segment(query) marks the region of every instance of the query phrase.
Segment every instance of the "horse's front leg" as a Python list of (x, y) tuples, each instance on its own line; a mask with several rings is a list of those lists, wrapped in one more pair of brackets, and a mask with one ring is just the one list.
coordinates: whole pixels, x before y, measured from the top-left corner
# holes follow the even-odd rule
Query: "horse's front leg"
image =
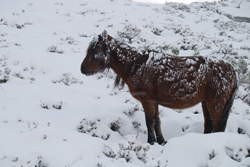
[(156, 142), (154, 131), (155, 123), (155, 116), (154, 118), (155, 112), (155, 105), (154, 103), (146, 102), (141, 102), (145, 113), (145, 116), (147, 128), (148, 134), (148, 138), (147, 142), (152, 145)]
[(157, 104), (155, 107), (155, 116), (154, 114), (155, 123), (154, 127), (156, 135), (157, 143), (161, 145), (165, 145), (167, 143), (164, 138), (161, 131), (161, 123), (159, 115), (159, 111), (158, 106)]

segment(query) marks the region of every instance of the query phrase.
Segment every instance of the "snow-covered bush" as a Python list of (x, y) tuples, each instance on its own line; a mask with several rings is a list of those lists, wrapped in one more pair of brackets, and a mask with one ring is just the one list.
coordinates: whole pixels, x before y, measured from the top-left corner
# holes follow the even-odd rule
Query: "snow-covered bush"
[(58, 80), (52, 80), (52, 82), (56, 84), (57, 83), (62, 83), (67, 86), (69, 86), (73, 84), (83, 84), (83, 82), (74, 77), (71, 73), (64, 73), (63, 75), (62, 73), (62, 78)]
[(171, 50), (174, 55), (177, 56), (179, 55), (179, 49), (174, 47), (172, 47)]
[(94, 137), (96, 137), (100, 138), (104, 140), (108, 140), (111, 134), (111, 133), (115, 133), (112, 131), (118, 132), (119, 134), (119, 130), (121, 126), (121, 120), (118, 116), (118, 118), (111, 120), (105, 120), (98, 118), (85, 118), (81, 121), (79, 126), (77, 128), (79, 132), (89, 134)]
[(128, 162), (132, 160), (137, 158), (138, 159), (145, 163), (146, 163), (147, 159), (147, 152), (150, 148), (149, 144), (147, 143), (143, 144), (137, 141), (137, 136), (133, 135), (130, 135), (126, 136), (126, 140), (119, 142), (119, 149), (120, 149), (117, 154), (116, 158), (123, 158)]
[(228, 57), (227, 59), (233, 66), (238, 75), (239, 83), (244, 89), (244, 91), (243, 92), (239, 92), (237, 96), (239, 98), (244, 102), (250, 105), (250, 69), (249, 71), (247, 61), (242, 58), (236, 59), (233, 57)]
[(146, 44), (139, 47), (138, 50), (140, 52), (144, 51), (158, 53), (169, 54), (170, 50), (174, 47), (169, 44), (162, 43), (164, 44), (161, 45), (157, 45), (157, 44), (153, 42), (151, 43), (146, 43)]
[(138, 110), (140, 109), (138, 105), (135, 105), (134, 107), (127, 110), (123, 111), (124, 114), (128, 116), (132, 116), (136, 111), (140, 111)]
[(48, 52), (55, 53), (63, 54), (65, 52), (62, 50), (60, 50), (57, 48), (58, 47), (53, 45), (47, 48), (47, 50)]
[(67, 42), (67, 44), (74, 45), (72, 44), (77, 45), (77, 43), (75, 39), (73, 37), (69, 36), (67, 37), (64, 39), (65, 38), (61, 38), (61, 40)]
[(47, 167), (49, 166), (44, 160), (40, 153), (36, 152), (38, 153), (30, 154), (28, 155), (24, 153), (24, 155), (17, 156), (11, 155), (3, 155), (5, 156), (1, 158), (2, 162), (11, 162), (11, 165), (2, 165), (5, 166), (11, 166), (15, 167), (20, 166), (20, 167), (24, 166), (41, 167)]
[(229, 20), (231, 21), (214, 20), (216, 21), (214, 21), (215, 25), (216, 28), (221, 31), (233, 31), (240, 34), (249, 34), (250, 32), (250, 27), (249, 25), (245, 23), (241, 23), (233, 21)]
[(141, 125), (141, 123), (137, 121), (133, 121), (132, 123), (135, 129), (139, 128)]
[(0, 57), (0, 84), (2, 83), (6, 83), (9, 79), (9, 75), (11, 71), (11, 69), (7, 67), (7, 57), (3, 56), (2, 57), (1, 59)]
[(110, 129), (113, 131), (119, 132), (119, 130), (121, 127), (121, 120), (119, 117), (118, 119), (111, 122), (110, 125)]
[(154, 28), (150, 31), (153, 33), (158, 36), (160, 36), (163, 30), (162, 30), (158, 28)]
[(176, 34), (178, 34), (184, 37), (194, 36), (194, 32), (192, 31), (191, 30), (189, 26), (184, 27), (180, 24), (176, 24), (173, 22), (174, 23), (167, 24), (165, 27), (166, 29), (171, 30)]
[(226, 154), (232, 159), (238, 162), (241, 162), (242, 160), (242, 158), (246, 158), (250, 156), (250, 150), (248, 149), (247, 153), (246, 150), (242, 148), (228, 147), (228, 145), (225, 149)]
[(198, 51), (194, 53), (193, 56), (200, 56), (200, 52)]
[[(228, 44), (230, 45), (222, 43), (218, 45), (220, 46), (219, 47), (217, 51), (216, 49), (214, 52), (215, 54), (224, 55), (225, 57), (228, 56), (234, 56), (239, 54), (237, 53), (239, 52), (235, 51), (235, 49), (232, 44)], [(216, 44), (216, 41), (215, 42)]]
[(249, 84), (249, 89), (250, 87), (250, 71), (248, 71), (248, 65), (246, 61), (244, 59), (240, 58), (237, 60), (233, 57), (228, 57), (227, 59), (233, 66), (235, 70), (238, 74), (239, 82), (241, 84)]
[(198, 46), (198, 43), (193, 39), (188, 38), (184, 38), (179, 42), (178, 43), (178, 44), (180, 48), (180, 50), (192, 50), (196, 51)]
[(79, 33), (79, 37), (86, 37), (84, 38), (90, 37), (90, 36), (84, 33)]
[(141, 30), (134, 25), (128, 24), (130, 25), (126, 25), (124, 28), (123, 32), (118, 31), (117, 33), (118, 35), (124, 42), (133, 43), (135, 38), (139, 36), (141, 32)]
[(180, 3), (166, 3), (166, 5), (169, 5), (176, 10), (180, 10), (186, 12), (190, 12), (190, 7), (187, 5)]
[(58, 109), (58, 110), (62, 109), (63, 102), (62, 101), (54, 102), (44, 101), (40, 101), (40, 107), (44, 109), (52, 109), (50, 108)]
[(114, 152), (110, 146), (106, 145), (105, 146), (105, 147), (103, 151), (104, 155), (110, 158), (115, 158), (116, 156), (115, 152)]
[(216, 3), (217, 5), (216, 1), (214, 2), (206, 2), (198, 3), (200, 4), (195, 7), (198, 11), (199, 10), (204, 9), (208, 11), (216, 12), (217, 10), (217, 8)]
[(47, 51), (48, 49), (48, 51), (53, 53), (57, 52), (57, 46), (51, 45), (53, 46), (48, 47)]
[(9, 79), (9, 75), (11, 71), (11, 69), (7, 67), (6, 67), (3, 69), (4, 68), (0, 69), (0, 85), (2, 83), (6, 83)]
[(98, 12), (98, 10), (96, 9), (87, 9), (87, 10), (77, 13), (78, 14), (85, 16), (87, 15), (85, 14), (89, 14)]
[(128, 162), (131, 162), (137, 159), (145, 163), (147, 162), (147, 152), (150, 148), (149, 144), (147, 143), (143, 144), (139, 142), (138, 143), (137, 136), (135, 135), (129, 135), (127, 136), (126, 136), (124, 140), (123, 140), (118, 143), (119, 147), (119, 151), (118, 152), (114, 152), (110, 146), (107, 145), (106, 144), (103, 152), (107, 157), (117, 159), (125, 159), (127, 163)]

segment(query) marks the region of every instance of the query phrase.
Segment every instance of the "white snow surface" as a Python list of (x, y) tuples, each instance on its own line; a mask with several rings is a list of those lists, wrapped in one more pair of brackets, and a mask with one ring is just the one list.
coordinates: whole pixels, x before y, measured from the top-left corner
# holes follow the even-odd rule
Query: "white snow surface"
[[(222, 53), (221, 48), (232, 44), (233, 50), (238, 52), (238, 55), (245, 58), (249, 68), (250, 49), (241, 49), (249, 47), (250, 39), (250, 23), (236, 23), (212, 10), (224, 5), (220, 3), (193, 3), (189, 5), (177, 4), (153, 4), (134, 2), (127, 0), (36, 0), (1, 0), (0, 5), (0, 80), (6, 77), (7, 83), (0, 83), (0, 167), (58, 167), (62, 166), (73, 167), (135, 167), (139, 166), (152, 167), (235, 167), (250, 166), (250, 107), (240, 99), (236, 99), (228, 120), (226, 131), (222, 133), (203, 134), (203, 128), (204, 120), (200, 103), (192, 108), (181, 110), (176, 110), (160, 107), (160, 113), (162, 132), (168, 143), (164, 146), (147, 144), (147, 132), (143, 110), (139, 102), (132, 98), (126, 86), (123, 90), (113, 89), (114, 75), (112, 71), (106, 72), (92, 76), (81, 75), (80, 66), (91, 40), (105, 29), (112, 37), (121, 38), (118, 34), (132, 27), (140, 30), (131, 41), (130, 45), (136, 48), (148, 47), (153, 48), (166, 45), (180, 49), (179, 55), (184, 56), (198, 54), (205, 56), (217, 56), (221, 59), (225, 58)], [(243, 96), (246, 90), (241, 86), (238, 93)]]
[(158, 4), (163, 4), (167, 2), (171, 2), (184, 3), (189, 4), (193, 2), (213, 2), (216, 0), (195, 0), (197, 1), (191, 0), (134, 0), (132, 1), (139, 2), (149, 3)]

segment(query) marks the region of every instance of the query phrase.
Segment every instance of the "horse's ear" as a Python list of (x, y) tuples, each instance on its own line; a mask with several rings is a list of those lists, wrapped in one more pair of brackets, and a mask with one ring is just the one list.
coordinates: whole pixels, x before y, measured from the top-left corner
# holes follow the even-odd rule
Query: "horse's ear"
[(106, 30), (105, 29), (102, 33), (102, 36), (105, 38), (109, 37), (108, 36), (108, 34)]
[(103, 41), (103, 37), (100, 35), (98, 35), (98, 41)]

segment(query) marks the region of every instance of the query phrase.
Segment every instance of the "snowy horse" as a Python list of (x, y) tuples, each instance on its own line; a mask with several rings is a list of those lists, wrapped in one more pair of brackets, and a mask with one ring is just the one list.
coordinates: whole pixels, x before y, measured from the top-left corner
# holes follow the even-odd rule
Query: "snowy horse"
[(236, 74), (232, 66), (224, 61), (215, 59), (196, 56), (186, 57), (169, 56), (162, 53), (143, 51), (138, 52), (136, 49), (116, 40), (103, 31), (103, 33), (93, 39), (90, 43), (86, 53), (86, 56), (81, 65), (81, 70), (82, 74), (89, 75), (111, 68), (117, 75), (115, 82), (115, 86), (123, 85), (126, 83), (132, 96), (136, 99), (141, 102), (144, 110), (148, 134), (148, 143), (153, 144), (156, 142), (162, 145), (166, 143), (162, 134), (161, 129), (158, 106), (159, 105), (175, 109), (183, 109), (191, 107), (201, 102), (202, 104), (204, 119), (204, 133), (219, 132), (223, 132), (225, 129), (230, 110), (232, 106), (238, 85)]

